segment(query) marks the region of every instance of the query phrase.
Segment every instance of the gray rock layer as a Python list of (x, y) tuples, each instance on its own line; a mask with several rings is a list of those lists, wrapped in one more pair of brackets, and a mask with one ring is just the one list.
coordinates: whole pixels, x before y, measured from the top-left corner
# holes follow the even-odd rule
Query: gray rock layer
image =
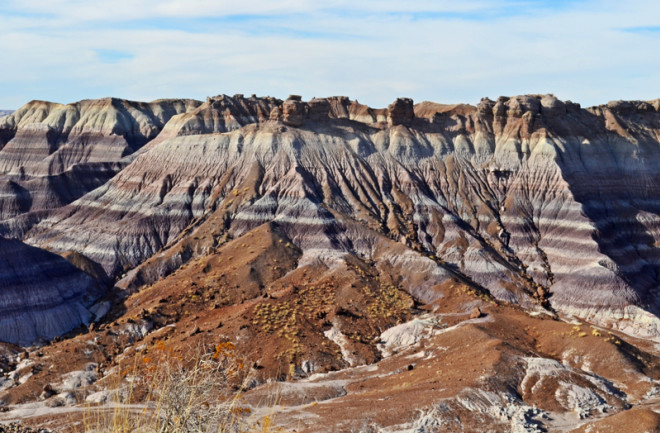
[(0, 238), (0, 341), (24, 345), (30, 344), (40, 338), (49, 339), (62, 334), (80, 325), (89, 323), (93, 316), (88, 309), (103, 291), (90, 276), (79, 270), (58, 255), (24, 244), (19, 240)]
[(0, 233), (6, 236), (20, 238), (26, 230), (52, 210), (67, 204), (106, 182), (128, 163), (121, 160), (131, 154), (158, 135), (166, 123), (174, 116), (197, 107), (201, 102), (186, 100), (166, 100), (143, 103), (108, 98), (100, 100), (88, 100), (66, 105), (37, 101), (32, 101), (6, 117), (0, 119), (0, 189), (3, 200), (0, 206)]
[[(424, 259), (446, 277), (453, 274), (482, 287), (501, 300), (531, 306), (536, 303), (643, 335), (656, 335), (660, 268), (660, 197), (656, 186), (660, 178), (660, 117), (658, 101), (615, 103), (586, 110), (548, 95), (482, 100), (478, 107), (430, 104), (412, 107), (412, 101), (401, 99), (386, 110), (375, 110), (341, 97), (282, 105), (281, 100), (237, 97), (214, 97), (188, 113), (172, 117), (159, 136), (136, 153), (130, 165), (100, 187), (52, 213), (27, 233), (27, 243), (57, 251), (76, 251), (102, 265), (108, 275), (117, 276), (145, 261), (177, 239), (185, 228), (221, 208), (226, 214), (223, 230), (235, 237), (267, 221), (278, 225), (303, 251), (303, 263), (315, 260), (330, 264), (348, 254), (393, 261), (401, 259), (376, 252), (375, 232), (405, 243), (415, 257), (434, 256), (434, 260)], [(27, 206), (21, 198), (24, 194), (18, 184), (5, 186), (6, 195), (16, 195), (7, 212), (21, 213)], [(407, 288), (426, 301), (434, 297), (430, 284), (420, 279)], [(286, 114), (298, 116), (287, 127), (280, 118)]]

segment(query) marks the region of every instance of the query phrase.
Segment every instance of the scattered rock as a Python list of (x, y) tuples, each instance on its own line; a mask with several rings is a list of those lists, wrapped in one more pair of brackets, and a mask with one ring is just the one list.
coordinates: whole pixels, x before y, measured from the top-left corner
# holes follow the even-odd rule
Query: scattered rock
[(43, 387), (42, 393), (40, 394), (40, 398), (43, 400), (47, 399), (56, 394), (56, 392), (53, 388), (51, 384), (48, 384)]
[(483, 314), (479, 308), (480, 307), (475, 307), (472, 311), (469, 317), (471, 319), (475, 319), (479, 318), (483, 316)]
[(0, 433), (50, 433), (50, 430), (42, 428), (34, 429), (23, 425), (17, 422), (13, 422), (9, 424), (0, 425)]

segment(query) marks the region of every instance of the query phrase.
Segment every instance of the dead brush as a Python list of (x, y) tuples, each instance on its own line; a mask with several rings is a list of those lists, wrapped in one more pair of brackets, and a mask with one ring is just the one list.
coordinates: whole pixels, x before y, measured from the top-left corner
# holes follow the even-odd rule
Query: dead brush
[(88, 407), (83, 417), (82, 433), (240, 433), (256, 432), (267, 433), (277, 431), (272, 426), (272, 419), (270, 415), (258, 420), (249, 419), (252, 411), (244, 402), (239, 389), (250, 379), (244, 361), (237, 356), (235, 346), (230, 342), (221, 343), (215, 346), (213, 353), (197, 351), (192, 361), (184, 359), (160, 341), (144, 355), (135, 355), (133, 367), (121, 370), (118, 375), (119, 386), (112, 393), (112, 403), (100, 406)]

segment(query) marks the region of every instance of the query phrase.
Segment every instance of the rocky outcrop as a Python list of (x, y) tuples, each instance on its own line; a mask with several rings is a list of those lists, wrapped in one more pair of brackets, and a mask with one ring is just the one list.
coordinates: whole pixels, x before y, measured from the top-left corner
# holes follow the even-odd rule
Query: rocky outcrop
[[(99, 163), (79, 164), (59, 175), (36, 179), (8, 165), (15, 174), (3, 176), (1, 212), (12, 217), (3, 222), (5, 233), (27, 233), (28, 243), (61, 252), (75, 251), (102, 267), (109, 276), (118, 277), (158, 253), (164, 254), (208, 220), (214, 220), (214, 241), (199, 247), (184, 247), (156, 271), (140, 274), (161, 277), (226, 237), (237, 237), (264, 223), (273, 223), (304, 252), (300, 263), (341, 261), (350, 256), (367, 257), (383, 266), (425, 270), (429, 279), (406, 278), (406, 289), (422, 300), (435, 298), (433, 286), (453, 277), (506, 301), (530, 308), (549, 308), (643, 335), (658, 335), (657, 319), (660, 219), (654, 185), (658, 184), (658, 102), (612, 103), (586, 110), (548, 94), (483, 99), (477, 106), (443, 105), (400, 98), (386, 110), (371, 109), (345, 97), (284, 101), (238, 95), (214, 97), (184, 113), (172, 116), (159, 135), (131, 156), (132, 164), (98, 171)], [(6, 161), (34, 164), (56, 147), (63, 130), (46, 121), (57, 106), (35, 102), (32, 110), (20, 110), (4, 120), (6, 125), (18, 125), (10, 147), (31, 149), (23, 154), (6, 155)], [(406, 253), (386, 254), (383, 237), (403, 244)], [(140, 137), (153, 137), (146, 127), (129, 129)], [(50, 192), (54, 189), (74, 191), (67, 198)], [(52, 209), (35, 216), (34, 209)], [(95, 179), (89, 173), (108, 173)]]
[(281, 107), (274, 107), (271, 111), (269, 116), (269, 120), (276, 121), (277, 121), (281, 120), (282, 112), (283, 111), (279, 108)]
[[(280, 114), (270, 118), (274, 120), (281, 119), (286, 125), (298, 127), (302, 125), (306, 118), (313, 122), (321, 122), (331, 119), (347, 119), (368, 124), (386, 121), (386, 110), (382, 109), (373, 109), (356, 101), (352, 101), (347, 97), (342, 96), (325, 98), (314, 98), (306, 103), (302, 101), (300, 96), (296, 95), (291, 95), (288, 100), (284, 102), (280, 111)], [(282, 111), (286, 114), (283, 118), (281, 112)]]
[(396, 101), (388, 106), (387, 121), (390, 126), (403, 125), (410, 126), (415, 114), (412, 99), (406, 98), (398, 98)]
[(37, 339), (51, 339), (93, 319), (94, 315), (90, 311), (90, 307), (103, 292), (103, 288), (90, 276), (72, 265), (60, 256), (24, 244), (16, 240), (0, 238), (0, 326), (0, 341), (25, 345), (33, 343)]
[(270, 119), (273, 109), (281, 107), (283, 101), (270, 97), (259, 98), (252, 94), (248, 99), (240, 94), (232, 96), (222, 95), (207, 98), (206, 102), (184, 114), (173, 118), (167, 124), (158, 138), (151, 143), (153, 145), (166, 139), (177, 136), (218, 133), (222, 133), (238, 129), (248, 124), (255, 123)]
[(297, 95), (292, 95), (282, 104), (282, 120), (285, 125), (297, 127), (301, 126), (306, 113), (305, 112), (306, 105), (301, 101), (301, 97)]
[(363, 123), (387, 122), (387, 109), (374, 109), (366, 105), (361, 104), (355, 100), (351, 100), (345, 96), (337, 96), (333, 97), (327, 98), (331, 106), (330, 117), (340, 119), (348, 119), (357, 121)]
[(0, 121), (0, 130), (4, 136), (14, 138), (5, 143), (0, 153), (0, 173), (11, 174), (23, 173), (35, 176), (56, 175), (79, 163), (115, 161), (133, 152), (157, 136), (172, 116), (190, 110), (201, 103), (190, 100), (163, 100), (146, 103), (107, 98), (98, 100), (87, 100), (65, 105), (34, 100)]
[(310, 120), (315, 121), (323, 121), (329, 119), (331, 107), (331, 105), (328, 99), (322, 98), (314, 98), (308, 102), (308, 116)]

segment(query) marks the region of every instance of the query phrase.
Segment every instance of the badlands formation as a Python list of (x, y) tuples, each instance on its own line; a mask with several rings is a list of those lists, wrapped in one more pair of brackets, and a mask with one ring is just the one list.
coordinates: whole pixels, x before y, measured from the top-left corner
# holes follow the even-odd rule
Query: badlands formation
[[(242, 396), (255, 415), (271, 409), (274, 422), (286, 431), (440, 432), (657, 431), (660, 427), (660, 188), (660, 100), (617, 102), (585, 109), (547, 94), (484, 99), (477, 105), (445, 105), (399, 98), (386, 109), (374, 109), (344, 97), (279, 99), (222, 95), (205, 100), (161, 100), (148, 103), (106, 99), (63, 105), (36, 100), (0, 119), (0, 341), (0, 407), (3, 419), (55, 425), (69, 406), (107, 400), (118, 365), (162, 345), (183, 357), (193, 347), (210, 350), (229, 341), (241, 358), (249, 361)], [(279, 396), (275, 407), (261, 407), (272, 394)]]

